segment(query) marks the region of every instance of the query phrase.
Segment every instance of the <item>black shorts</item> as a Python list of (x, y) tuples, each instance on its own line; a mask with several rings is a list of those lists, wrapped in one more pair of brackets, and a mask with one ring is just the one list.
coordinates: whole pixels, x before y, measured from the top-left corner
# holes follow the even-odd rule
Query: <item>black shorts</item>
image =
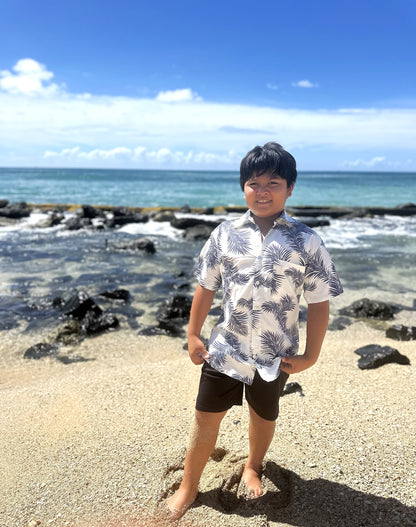
[(214, 369), (206, 361), (202, 368), (198, 394), (196, 402), (196, 409), (200, 411), (217, 413), (225, 411), (236, 405), (242, 405), (244, 387), (245, 389), (245, 397), (248, 403), (255, 412), (261, 417), (266, 420), (273, 421), (277, 419), (279, 412), (279, 400), (289, 375), (281, 370), (278, 379), (270, 382), (264, 381), (256, 370), (253, 385), (248, 385), (238, 380), (232, 378)]

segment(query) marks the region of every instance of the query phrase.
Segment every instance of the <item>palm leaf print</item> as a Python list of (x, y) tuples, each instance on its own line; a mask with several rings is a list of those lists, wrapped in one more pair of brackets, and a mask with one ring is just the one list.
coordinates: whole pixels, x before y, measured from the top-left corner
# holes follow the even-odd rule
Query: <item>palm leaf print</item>
[(224, 255), (223, 259), (224, 273), (227, 277), (230, 283), (235, 283), (239, 285), (246, 284), (250, 278), (245, 274), (239, 272), (239, 269), (235, 262), (233, 258)]
[(295, 268), (289, 268), (284, 271), (286, 275), (291, 277), (293, 281), (295, 288), (297, 289), (301, 286), (302, 286), (304, 279), (304, 273), (299, 270)]
[(215, 344), (210, 345), (209, 349), (210, 357), (210, 365), (215, 369), (220, 370), (225, 363), (227, 359), (227, 347), (217, 342), (213, 343)]
[(256, 288), (265, 287), (270, 290), (272, 294), (276, 294), (281, 284), (282, 280), (282, 276), (276, 273), (271, 273), (267, 276), (262, 275), (261, 271), (256, 271), (253, 281), (253, 286)]
[(263, 303), (262, 307), (264, 311), (272, 313), (275, 318), (279, 323), (283, 330), (287, 330), (287, 312), (292, 310), (296, 307), (289, 295), (285, 295), (279, 303), (271, 301)]
[(248, 356), (241, 348), (241, 344), (238, 338), (233, 334), (227, 331), (224, 333), (224, 338), (228, 347), (227, 346), (227, 350), (230, 356), (239, 360), (244, 359), (242, 360), (247, 360)]
[(257, 358), (257, 362), (265, 366), (272, 365), (275, 358), (281, 354), (285, 350), (284, 343), (284, 339), (283, 335), (278, 334), (271, 331), (266, 331), (261, 334), (261, 347), (262, 357)]
[(227, 238), (228, 246), (228, 250), (233, 254), (237, 254), (244, 255), (250, 252), (251, 248), (250, 237), (245, 231), (238, 229), (239, 230), (230, 227), (228, 231), (228, 240)]
[(329, 284), (330, 280), (330, 272), (326, 267), (326, 263), (322, 253), (323, 252), (318, 249), (315, 254), (311, 255), (309, 258), (305, 276), (309, 281), (309, 285), (304, 288), (309, 291), (314, 290), (317, 286), (318, 281)]
[(307, 254), (305, 248), (305, 234), (314, 232), (311, 229), (300, 223), (298, 223), (284, 230), (282, 230), (282, 234), (285, 238), (287, 245), (300, 256), (300, 264), (304, 265), (307, 260)]
[(285, 350), (285, 355), (290, 355), (288, 356), (296, 355), (297, 352), (299, 348), (299, 335), (297, 323), (296, 323), (288, 330), (287, 331), (286, 336), (289, 340), (291, 344), (290, 348)]
[(331, 271), (329, 283), (330, 294), (334, 297), (337, 296), (343, 292), (343, 288), (340, 281), (335, 269), (335, 265), (332, 263), (331, 267)]
[(266, 260), (265, 265), (273, 265), (277, 263), (282, 260), (285, 261), (290, 262), (292, 257), (292, 251), (288, 250), (281, 246), (276, 243), (272, 243), (265, 249), (264, 254)]
[(247, 337), (248, 331), (248, 314), (241, 311), (234, 310), (229, 318), (228, 329), (233, 332)]
[(219, 251), (219, 249), (216, 240), (213, 236), (211, 236), (210, 241), (209, 249), (205, 255), (205, 262), (208, 268), (212, 269), (218, 266), (220, 262)]
[(237, 307), (241, 308), (247, 311), (249, 316), (249, 320), (253, 329), (257, 329), (260, 321), (261, 310), (257, 309), (253, 309), (253, 298), (248, 299), (240, 298), (237, 303)]

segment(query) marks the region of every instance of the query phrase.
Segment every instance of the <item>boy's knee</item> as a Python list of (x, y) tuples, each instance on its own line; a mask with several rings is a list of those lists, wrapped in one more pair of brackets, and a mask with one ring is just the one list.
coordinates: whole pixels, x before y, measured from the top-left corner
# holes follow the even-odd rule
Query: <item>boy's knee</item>
[(227, 411), (219, 412), (206, 412), (198, 410), (195, 410), (195, 420), (198, 425), (213, 425), (220, 424), (224, 416), (226, 415)]

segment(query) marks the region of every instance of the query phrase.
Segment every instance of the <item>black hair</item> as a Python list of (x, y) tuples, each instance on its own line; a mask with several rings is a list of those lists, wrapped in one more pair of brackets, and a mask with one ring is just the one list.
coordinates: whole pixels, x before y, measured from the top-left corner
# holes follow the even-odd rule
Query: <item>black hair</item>
[(252, 178), (263, 174), (270, 171), (272, 175), (279, 176), (287, 181), (288, 188), (294, 184), (297, 177), (296, 162), (293, 156), (283, 148), (280, 144), (273, 142), (268, 142), (263, 147), (257, 146), (248, 152), (241, 162), (240, 169), (240, 184), (243, 191), (245, 183)]

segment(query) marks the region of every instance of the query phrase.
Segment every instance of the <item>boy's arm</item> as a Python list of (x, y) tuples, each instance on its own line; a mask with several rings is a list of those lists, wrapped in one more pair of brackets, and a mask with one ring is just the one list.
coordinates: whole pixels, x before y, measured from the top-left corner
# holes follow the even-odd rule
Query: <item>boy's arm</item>
[(318, 359), (327, 328), (329, 317), (329, 300), (324, 302), (309, 304), (307, 316), (307, 330), (305, 351), (303, 355), (299, 355), (292, 357), (283, 357), (281, 363), (281, 370), (289, 374), (298, 373), (314, 365)]
[(216, 292), (204, 288), (198, 284), (194, 297), (191, 308), (189, 325), (188, 330), (188, 352), (193, 363), (197, 365), (202, 364), (204, 360), (209, 358), (207, 351), (200, 337), (200, 332), (211, 307)]

